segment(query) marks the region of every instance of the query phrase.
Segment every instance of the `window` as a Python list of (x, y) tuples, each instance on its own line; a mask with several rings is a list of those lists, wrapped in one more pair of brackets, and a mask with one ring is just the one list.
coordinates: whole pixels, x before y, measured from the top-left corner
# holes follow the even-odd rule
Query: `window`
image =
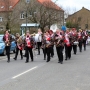
[(9, 8), (12, 8), (12, 6), (9, 6)]
[(81, 21), (81, 17), (78, 17), (78, 21)]
[(29, 3), (30, 1), (31, 0), (26, 0), (26, 3)]
[(3, 27), (0, 27), (0, 31), (4, 30), (3, 29)]
[(24, 15), (25, 17), (24, 13), (21, 13), (20, 15), (20, 19), (24, 19)]
[(4, 7), (5, 6), (1, 6), (2, 10)]
[(88, 29), (88, 24), (85, 24), (85, 28)]
[(0, 16), (0, 22), (4, 21), (3, 20), (2, 16), (1, 18)]

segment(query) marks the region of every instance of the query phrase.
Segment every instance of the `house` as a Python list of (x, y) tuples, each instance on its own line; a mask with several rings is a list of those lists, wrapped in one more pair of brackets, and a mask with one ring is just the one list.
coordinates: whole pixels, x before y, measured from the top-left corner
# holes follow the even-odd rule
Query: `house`
[(86, 9), (87, 8), (82, 7), (82, 9), (68, 16), (68, 18), (66, 20), (67, 24), (68, 22), (73, 24), (77, 26), (78, 29), (90, 29), (90, 10)]
[(60, 28), (64, 23), (64, 10), (60, 8), (60, 7), (50, 0), (0, 0), (0, 30), (5, 30), (6, 28), (16, 32), (20, 30), (20, 27), (22, 23), (38, 23), (43, 27), (47, 26), (48, 24), (49, 26), (56, 23)]

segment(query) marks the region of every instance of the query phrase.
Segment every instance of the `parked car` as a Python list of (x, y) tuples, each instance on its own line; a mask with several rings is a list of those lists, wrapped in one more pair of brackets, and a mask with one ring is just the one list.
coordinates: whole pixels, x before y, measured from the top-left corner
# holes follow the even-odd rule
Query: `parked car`
[[(3, 35), (4, 37), (3, 33), (1, 36), (0, 34), (0, 54), (6, 55), (5, 44), (3, 40)], [(12, 39), (10, 51), (13, 51), (15, 53), (16, 48), (15, 37), (16, 36), (12, 35)]]

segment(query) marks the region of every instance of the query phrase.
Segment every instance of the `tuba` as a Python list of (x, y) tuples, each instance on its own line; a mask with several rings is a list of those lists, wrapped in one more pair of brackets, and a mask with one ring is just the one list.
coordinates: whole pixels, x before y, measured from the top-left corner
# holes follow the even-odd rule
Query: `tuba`
[(60, 45), (60, 43), (61, 39), (58, 39), (56, 43), (56, 47), (59, 47)]
[(49, 48), (51, 45), (52, 44), (46, 44), (46, 48)]

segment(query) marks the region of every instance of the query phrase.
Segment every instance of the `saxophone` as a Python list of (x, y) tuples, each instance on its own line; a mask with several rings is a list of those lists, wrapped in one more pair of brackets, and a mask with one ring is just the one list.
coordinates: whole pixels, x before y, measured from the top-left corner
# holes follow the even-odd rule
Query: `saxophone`
[(10, 44), (9, 37), (8, 39), (7, 37), (5, 42), (6, 46), (9, 46)]
[(6, 46), (9, 46), (10, 44), (9, 40), (7, 41), (6, 42)]

